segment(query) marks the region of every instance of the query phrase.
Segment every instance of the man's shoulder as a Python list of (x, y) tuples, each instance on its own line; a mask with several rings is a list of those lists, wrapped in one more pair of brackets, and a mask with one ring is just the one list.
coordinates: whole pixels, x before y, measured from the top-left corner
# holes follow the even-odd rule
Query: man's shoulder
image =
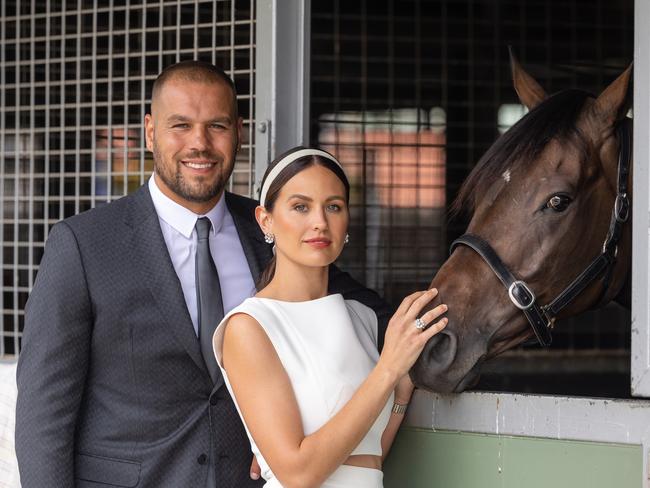
[(88, 210), (67, 218), (62, 221), (64, 223), (74, 231), (83, 231), (89, 229), (105, 229), (124, 223), (130, 212), (133, 207), (138, 205), (145, 195), (143, 195), (143, 186), (135, 192), (111, 202)]
[(227, 205), (230, 211), (236, 210), (234, 211), (254, 212), (255, 208), (259, 205), (258, 201), (248, 197), (229, 192), (225, 192), (225, 197)]
[(226, 191), (226, 204), (230, 213), (245, 217), (251, 219), (255, 219), (255, 209), (260, 203), (256, 200)]

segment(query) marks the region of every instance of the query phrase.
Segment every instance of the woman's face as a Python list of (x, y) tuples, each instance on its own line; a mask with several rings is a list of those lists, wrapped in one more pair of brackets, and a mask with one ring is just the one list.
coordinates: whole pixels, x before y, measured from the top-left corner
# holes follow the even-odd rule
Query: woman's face
[(264, 230), (272, 233), (275, 237), (276, 255), (304, 266), (320, 267), (329, 265), (338, 257), (342, 249), (348, 225), (349, 215), (345, 195), (345, 187), (341, 180), (330, 170), (320, 165), (313, 165), (295, 175), (282, 187), (266, 225), (262, 222)]

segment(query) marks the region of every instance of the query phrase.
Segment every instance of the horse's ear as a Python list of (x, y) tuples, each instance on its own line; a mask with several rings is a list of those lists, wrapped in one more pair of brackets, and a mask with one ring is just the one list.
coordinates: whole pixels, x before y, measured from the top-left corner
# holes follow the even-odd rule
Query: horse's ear
[(633, 65), (631, 65), (599, 95), (594, 105), (594, 109), (597, 116), (606, 123), (607, 126), (611, 126), (617, 121), (625, 117), (632, 103), (631, 86)]
[(536, 80), (525, 71), (516, 58), (511, 47), (509, 47), (510, 61), (514, 87), (522, 104), (531, 110), (544, 100), (547, 95), (543, 88), (538, 84)]

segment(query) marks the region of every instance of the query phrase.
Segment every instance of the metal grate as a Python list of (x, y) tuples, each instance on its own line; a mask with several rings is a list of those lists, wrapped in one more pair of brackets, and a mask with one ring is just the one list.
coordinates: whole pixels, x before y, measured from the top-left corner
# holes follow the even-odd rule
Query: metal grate
[(230, 185), (231, 190), (244, 195), (252, 195), (254, 150), (253, 142), (255, 31), (255, 0), (169, 1), (108, 0), (48, 1), (3, 0), (0, 7), (0, 199), (2, 203), (0, 234), (2, 245), (0, 264), (3, 272), (0, 359), (18, 354), (23, 323), (23, 309), (37, 271), (49, 229), (57, 221), (132, 192), (148, 179), (153, 167), (152, 155), (144, 149), (143, 122), (153, 81), (164, 66), (186, 59), (200, 59), (217, 64), (233, 77), (237, 86), (240, 114), (244, 119), (244, 138)]
[[(575, 87), (598, 93), (633, 60), (633, 0), (619, 2), (570, 0), (431, 0), (425, 1), (313, 0), (311, 33), (311, 142), (338, 153), (353, 175), (358, 190), (352, 202), (352, 240), (341, 259), (341, 265), (395, 304), (405, 295), (428, 284), (447, 254), (447, 245), (464, 230), (467, 222), (447, 219), (446, 209), (470, 170), (499, 134), (524, 114), (511, 85), (507, 45), (512, 45), (520, 60), (549, 92)], [(629, 315), (617, 309), (611, 309), (558, 325), (554, 351), (591, 350), (595, 356), (605, 350), (614, 351), (615, 368), (624, 369), (629, 361)]]

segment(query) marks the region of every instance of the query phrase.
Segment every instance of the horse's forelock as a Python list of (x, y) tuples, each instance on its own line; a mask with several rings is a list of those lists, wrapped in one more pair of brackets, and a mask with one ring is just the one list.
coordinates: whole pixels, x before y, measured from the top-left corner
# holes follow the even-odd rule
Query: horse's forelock
[[(478, 202), (492, 183), (507, 171), (514, 173), (520, 168), (527, 166), (538, 157), (550, 141), (554, 139), (562, 141), (585, 141), (577, 126), (578, 119), (587, 99), (594, 96), (582, 90), (570, 89), (552, 95), (516, 123), (494, 143), (482, 157), (463, 184), (457, 196), (450, 207), (451, 216), (465, 215), (472, 216)], [(581, 149), (586, 153), (586, 145), (580, 144)]]

